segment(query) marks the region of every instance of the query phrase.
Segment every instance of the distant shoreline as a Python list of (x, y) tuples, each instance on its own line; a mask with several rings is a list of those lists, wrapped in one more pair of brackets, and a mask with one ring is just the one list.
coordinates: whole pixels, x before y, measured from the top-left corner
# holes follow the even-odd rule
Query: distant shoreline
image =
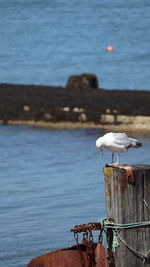
[(84, 123), (80, 122), (52, 122), (36, 121), (32, 121), (12, 120), (8, 120), (7, 123), (5, 123), (1, 120), (0, 119), (0, 124), (9, 125), (32, 126), (36, 127), (40, 127), (47, 128), (53, 130), (60, 130), (71, 129), (69, 130), (78, 129), (90, 129), (92, 128), (103, 129), (107, 131), (122, 132), (136, 133), (148, 135), (150, 134), (150, 124), (148, 125), (142, 124), (138, 124), (134, 125), (130, 123), (131, 124), (126, 124), (126, 123), (118, 125), (112, 124), (105, 124), (107, 125), (101, 124), (96, 124), (93, 122)]

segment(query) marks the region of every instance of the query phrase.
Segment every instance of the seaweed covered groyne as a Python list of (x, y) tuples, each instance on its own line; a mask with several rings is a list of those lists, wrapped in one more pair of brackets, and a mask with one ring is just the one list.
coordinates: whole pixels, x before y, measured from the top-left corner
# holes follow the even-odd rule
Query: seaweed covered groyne
[(114, 90), (83, 88), (68, 88), (49, 86), (23, 85), (7, 84), (0, 84), (0, 118), (1, 122), (6, 123), (10, 121), (25, 121), (60, 122), (76, 122), (87, 123), (92, 122), (96, 124), (111, 124), (116, 125), (121, 124), (124, 120), (128, 123), (132, 123), (132, 117), (142, 116), (145, 118), (149, 118), (150, 114), (150, 91), (128, 90)]

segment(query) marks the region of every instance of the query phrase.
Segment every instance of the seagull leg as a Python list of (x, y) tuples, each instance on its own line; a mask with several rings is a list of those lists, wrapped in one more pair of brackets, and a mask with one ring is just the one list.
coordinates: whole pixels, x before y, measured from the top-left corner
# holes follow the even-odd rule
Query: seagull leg
[(120, 157), (120, 153), (117, 153), (117, 164), (119, 164)]
[(112, 163), (114, 163), (114, 152), (112, 152)]

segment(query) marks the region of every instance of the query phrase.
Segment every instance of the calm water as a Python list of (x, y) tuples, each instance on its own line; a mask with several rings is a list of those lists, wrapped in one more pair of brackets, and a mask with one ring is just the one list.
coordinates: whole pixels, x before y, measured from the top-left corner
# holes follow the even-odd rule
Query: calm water
[[(21, 126), (0, 126), (0, 145), (1, 149), (0, 160), (0, 267), (24, 267), (34, 257), (56, 249), (65, 247), (75, 243), (73, 236), (69, 231), (75, 224), (79, 224), (97, 220), (101, 218), (105, 217), (105, 204), (103, 178), (102, 168), (106, 162), (110, 162), (111, 156), (109, 152), (105, 152), (103, 157), (99, 155), (95, 147), (95, 139), (104, 132), (96, 129), (80, 130), (52, 130)], [(126, 154), (122, 155), (121, 163), (150, 163), (149, 160), (150, 143), (141, 148), (131, 150)], [(145, 142), (150, 142), (150, 136), (133, 136), (141, 138)]]
[[(39, 84), (58, 85), (64, 86), (69, 76), (73, 74), (83, 73), (87, 72), (96, 74), (100, 82), (100, 87), (110, 89), (114, 88), (121, 89), (150, 89), (149, 69), (150, 69), (150, 2), (149, 0), (134, 0), (128, 1), (124, 0), (120, 1), (104, 0), (99, 1), (95, 0), (73, 0), (69, 1), (63, 0), (0, 0), (0, 82), (11, 83)], [(111, 45), (117, 49), (113, 53), (106, 52), (105, 47)]]

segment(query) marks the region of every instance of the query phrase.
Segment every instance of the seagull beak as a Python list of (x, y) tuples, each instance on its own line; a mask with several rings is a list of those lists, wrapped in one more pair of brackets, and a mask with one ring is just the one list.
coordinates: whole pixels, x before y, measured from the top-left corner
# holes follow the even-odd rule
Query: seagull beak
[(103, 155), (103, 148), (100, 149), (100, 154)]

